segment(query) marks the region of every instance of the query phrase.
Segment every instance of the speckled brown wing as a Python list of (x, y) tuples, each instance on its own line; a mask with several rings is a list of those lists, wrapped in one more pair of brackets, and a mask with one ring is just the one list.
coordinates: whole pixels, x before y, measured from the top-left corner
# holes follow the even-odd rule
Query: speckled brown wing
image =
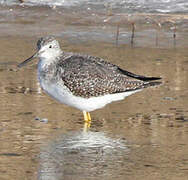
[[(60, 76), (63, 81), (65, 86), (67, 86), (70, 91), (76, 96), (87, 98), (100, 96), (108, 94), (120, 93), (121, 92), (132, 91), (144, 88), (148, 86), (155, 85), (150, 82), (147, 82), (139, 79), (139, 77), (145, 77), (143, 76), (139, 76), (123, 70), (119, 68), (119, 67), (107, 62), (100, 58), (90, 56), (76, 55), (75, 54), (66, 58), (64, 58), (58, 63), (57, 67), (62, 69), (58, 72), (61, 72)], [(137, 76), (137, 80), (135, 77), (133, 76)]]

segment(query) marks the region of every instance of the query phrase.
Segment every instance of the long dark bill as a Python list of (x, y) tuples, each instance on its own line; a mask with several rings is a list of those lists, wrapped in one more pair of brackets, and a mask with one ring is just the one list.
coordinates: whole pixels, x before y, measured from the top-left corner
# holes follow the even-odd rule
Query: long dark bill
[(24, 66), (29, 62), (38, 56), (38, 52), (36, 52), (36, 53), (24, 61), (17, 66), (20, 68)]

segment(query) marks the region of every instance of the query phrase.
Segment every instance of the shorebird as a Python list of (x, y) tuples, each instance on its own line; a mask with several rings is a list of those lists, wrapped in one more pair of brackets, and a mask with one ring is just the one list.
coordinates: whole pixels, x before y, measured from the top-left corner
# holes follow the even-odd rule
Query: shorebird
[(117, 66), (101, 58), (92, 56), (69, 52), (65, 52), (61, 50), (59, 43), (53, 36), (47, 36), (49, 37), (44, 37), (38, 40), (37, 45), (37, 52), (29, 58), (24, 61), (17, 66), (21, 67), (33, 59), (39, 57), (38, 68), (38, 78), (41, 86), (44, 91), (51, 96), (57, 100), (62, 103), (73, 107), (83, 111), (84, 119), (86, 123), (90, 124), (91, 120), (90, 112), (103, 107), (109, 103), (116, 101), (121, 100), (130, 95), (140, 91), (148, 87), (155, 86), (162, 83), (156, 80), (162, 79), (159, 77), (147, 77), (135, 74), (128, 71), (124, 70)]

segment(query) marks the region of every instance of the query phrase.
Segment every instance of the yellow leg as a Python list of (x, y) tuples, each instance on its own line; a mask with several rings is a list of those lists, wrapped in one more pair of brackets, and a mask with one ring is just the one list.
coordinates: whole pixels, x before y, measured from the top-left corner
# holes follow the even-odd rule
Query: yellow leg
[(85, 131), (89, 130), (87, 129), (90, 128), (91, 124), (91, 117), (89, 112), (83, 111), (84, 119), (85, 123), (84, 124), (84, 131)]
[(90, 123), (91, 123), (91, 117), (89, 112), (83, 111), (84, 119), (85, 122)]
[(87, 113), (88, 120), (91, 124), (91, 117), (89, 112), (85, 112)]

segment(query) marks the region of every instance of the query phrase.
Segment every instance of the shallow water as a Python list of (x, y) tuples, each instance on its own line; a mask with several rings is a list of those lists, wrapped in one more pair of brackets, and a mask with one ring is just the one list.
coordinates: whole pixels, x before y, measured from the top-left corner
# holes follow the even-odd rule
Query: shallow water
[[(187, 37), (188, 29), (188, 15), (184, 14), (167, 14), (143, 13), (135, 12), (134, 14), (124, 13), (108, 12), (108, 10), (96, 12), (90, 11), (83, 11), (78, 8), (69, 9), (65, 8), (53, 8), (46, 6), (16, 6), (0, 6), (0, 15), (1, 17), (0, 22), (1, 36), (20, 36), (28, 38), (29, 37), (39, 37), (52, 34), (63, 38), (71, 43), (84, 43), (88, 41), (92, 41), (110, 43), (116, 43), (116, 39), (119, 45), (130, 44), (133, 28), (133, 24), (135, 29), (134, 36), (134, 46), (139, 47), (157, 47), (161, 48), (177, 47), (187, 47), (188, 35)], [(119, 35), (117, 36), (118, 26), (119, 28)]]
[[(37, 82), (36, 73), (36, 64), (31, 64), (24, 68), (17, 71), (15, 65), (32, 54), (35, 46), (36, 38), (6, 37), (1, 37), (0, 42), (1, 55), (0, 62), (0, 102), (1, 106), (0, 111), (1, 116), (0, 121), (0, 141), (1, 145), (0, 152), (0, 176), (2, 180), (17, 179), (40, 179), (44, 180), (77, 179), (152, 179), (187, 179), (188, 173), (188, 145), (187, 141), (188, 135), (188, 99), (187, 82), (188, 72), (187, 49), (181, 48), (172, 49), (152, 48), (132, 48), (128, 45), (116, 47), (114, 44), (104, 43), (71, 44), (59, 38), (62, 48), (67, 51), (82, 52), (102, 57), (130, 71), (141, 74), (163, 77), (164, 84), (157, 88), (152, 88), (133, 95), (122, 101), (116, 102), (109, 105), (104, 108), (91, 113), (93, 119), (90, 132), (82, 132), (83, 126), (83, 120), (82, 113), (75, 109), (59, 104), (42, 92)], [(17, 44), (16, 49), (14, 44)]]
[(30, 6), (44, 6), (44, 5), (52, 7), (56, 6), (68, 8), (73, 8), (85, 10), (92, 10), (96, 12), (97, 11), (104, 11), (104, 9), (109, 7), (109, 8), (114, 10), (115, 12), (128, 13), (142, 12), (147, 13), (188, 13), (188, 2), (185, 0), (115, 0), (117, 1), (111, 0), (102, 0), (98, 1), (88, 0), (52, 0), (54, 1), (48, 0), (22, 0), (23, 2), (24, 3), (20, 3), (20, 1), (16, 0), (0, 0), (1, 5), (18, 5), (25, 6), (23, 5)]
[[(74, 8), (71, 12), (70, 9), (14, 5), (8, 6), (0, 6), (0, 49), (1, 53), (0, 60), (0, 168), (0, 179), (5, 180), (13, 179), (17, 180), (28, 179), (50, 180), (89, 179), (124, 180), (145, 179), (186, 180), (188, 176), (188, 108), (188, 58), (187, 47), (188, 42), (187, 27), (187, 15), (181, 15), (139, 14), (130, 16), (126, 14), (113, 14), (109, 15), (104, 12), (81, 12)], [(57, 36), (63, 50), (67, 51), (80, 52), (101, 57), (127, 70), (138, 74), (150, 76), (161, 76), (164, 80), (162, 86), (145, 90), (129, 97), (122, 101), (112, 103), (104, 108), (91, 113), (93, 121), (89, 132), (83, 132), (83, 114), (77, 110), (58, 103), (45, 94), (41, 89), (37, 81), (36, 62), (18, 70), (15, 65), (33, 54), (36, 48), (36, 42), (38, 38), (50, 34)], [(131, 33), (131, 27), (130, 23), (133, 19), (136, 24), (136, 30), (133, 45), (130, 41)], [(171, 19), (177, 23), (177, 36), (173, 40), (173, 24), (168, 24)], [(118, 45), (115, 44), (117, 23), (121, 23)], [(153, 19), (162, 24), (161, 28), (156, 27), (156, 23)]]

